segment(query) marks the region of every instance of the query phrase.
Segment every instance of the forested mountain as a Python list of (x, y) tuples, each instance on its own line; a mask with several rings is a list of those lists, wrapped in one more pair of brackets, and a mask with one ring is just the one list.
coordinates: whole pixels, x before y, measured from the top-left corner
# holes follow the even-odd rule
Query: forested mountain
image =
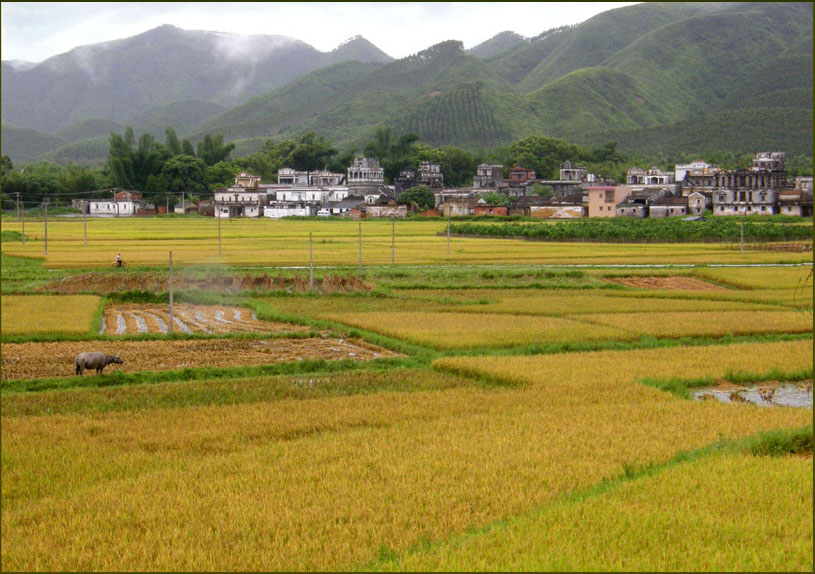
[(315, 69), (350, 59), (385, 62), (391, 58), (363, 39), (358, 37), (325, 54), (303, 42), (283, 36), (248, 36), (184, 30), (171, 26), (161, 27), (127, 39), (80, 47), (51, 58), (32, 68), (3, 62), (2, 75), (2, 114), (4, 123), (52, 133), (81, 120), (95, 118), (127, 123), (150, 108), (175, 102), (205, 100), (213, 104), (234, 105), (287, 83)]
[(485, 60), (494, 57), (523, 43), (525, 39), (520, 35), (511, 31), (504, 31), (486, 41), (479, 44), (467, 50), (468, 53), (480, 59)]
[[(550, 29), (529, 40), (507, 31), (465, 52), (460, 41), (446, 41), (407, 58), (392, 61), (365, 40), (357, 37), (327, 55), (295, 43), (278, 61), (299, 57), (298, 70), (312, 69), (287, 80), (291, 67), (258, 81), (259, 60), (234, 66), (245, 74), (230, 83), (201, 63), (194, 81), (210, 81), (210, 92), (198, 91), (195, 103), (179, 102), (182, 97), (132, 113), (124, 121), (145, 132), (160, 134), (167, 125), (195, 142), (207, 133), (222, 133), (241, 150), (256, 147), (266, 138), (296, 137), (312, 129), (341, 148), (360, 148), (377, 128), (391, 127), (395, 133), (415, 132), (429, 145), (453, 145), (473, 150), (495, 146), (530, 135), (556, 136), (585, 145), (616, 141), (623, 152), (657, 151), (694, 153), (712, 149), (742, 153), (770, 147), (798, 155), (812, 155), (812, 3), (644, 3), (603, 13), (576, 26)], [(4, 153), (10, 153), (6, 135), (25, 136), (29, 151), (54, 140), (34, 140), (31, 133), (3, 128)], [(20, 127), (6, 111), (6, 67), (4, 62), (3, 120)], [(177, 60), (170, 56), (150, 63), (156, 73)], [(186, 32), (165, 26), (152, 32), (181, 38)], [(82, 94), (77, 94), (73, 110), (83, 110)], [(79, 143), (61, 134), (59, 139), (75, 146)], [(233, 105), (238, 87), (244, 101)], [(75, 116), (60, 129), (83, 119)], [(203, 94), (213, 95), (202, 103)]]

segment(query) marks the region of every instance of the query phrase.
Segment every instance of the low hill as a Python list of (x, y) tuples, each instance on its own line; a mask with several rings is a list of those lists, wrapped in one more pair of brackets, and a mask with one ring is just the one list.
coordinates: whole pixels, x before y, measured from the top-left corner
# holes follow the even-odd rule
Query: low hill
[(15, 165), (27, 163), (41, 155), (52, 151), (65, 144), (66, 140), (60, 137), (42, 133), (35, 130), (14, 127), (3, 124), (0, 136), (2, 154), (9, 156)]

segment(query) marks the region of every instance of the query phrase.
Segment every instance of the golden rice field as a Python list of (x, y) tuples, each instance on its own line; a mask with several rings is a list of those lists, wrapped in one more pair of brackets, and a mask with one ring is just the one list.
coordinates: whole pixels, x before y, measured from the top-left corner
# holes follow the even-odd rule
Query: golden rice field
[(380, 571), (470, 571), (492, 569), (499, 571), (594, 571), (598, 564), (611, 571), (683, 571), (691, 561), (707, 571), (812, 571), (812, 538), (813, 470), (811, 458), (775, 458), (737, 455), (703, 459), (675, 466), (656, 475), (622, 484), (607, 492), (545, 506), (483, 532), (456, 537), (424, 552), (409, 552), (390, 561), (376, 562), (373, 569)]
[(609, 294), (581, 293), (554, 293), (543, 295), (537, 294), (517, 297), (505, 296), (499, 302), (482, 305), (469, 305), (462, 308), (472, 312), (480, 312), (540, 315), (576, 315), (592, 313), (640, 313), (653, 314), (671, 312), (707, 312), (761, 310), (772, 310), (778, 308), (766, 305), (735, 302), (668, 298), (629, 298), (609, 296)]
[(635, 334), (625, 328), (600, 326), (568, 319), (549, 317), (522, 315), (517, 316), (497, 313), (364, 312), (360, 313), (323, 313), (319, 317), (370, 330), (389, 336), (440, 349), (449, 349), (475, 347), (502, 347), (546, 343), (563, 343), (585, 341), (622, 340), (636, 338)]
[(724, 310), (714, 312), (680, 312), (583, 314), (575, 317), (582, 321), (631, 333), (656, 337), (668, 337), (741, 335), (757, 333), (811, 333), (813, 326), (812, 314), (801, 311), (736, 311)]
[[(563, 570), (812, 571), (812, 454), (768, 457), (713, 448), (769, 430), (792, 431), (812, 424), (812, 409), (687, 400), (653, 387), (654, 380), (748, 378), (758, 381), (812, 379), (812, 285), (797, 285), (812, 267), (637, 269), (601, 268), (576, 271), (536, 267), (534, 263), (577, 264), (807, 261), (797, 253), (741, 252), (723, 246), (550, 244), (499, 240), (454, 239), (448, 259), (442, 222), (397, 222), (396, 267), (390, 268), (390, 221), (362, 224), (365, 265), (369, 289), (313, 296), (290, 290), (227, 293), (217, 284), (181, 289), (174, 304), (189, 331), (170, 341), (162, 332), (167, 302), (146, 304), (135, 283), (87, 296), (41, 295), (59, 325), (83, 325), (74, 333), (39, 327), (31, 295), (3, 295), (0, 395), (0, 568), (6, 571)], [(308, 260), (307, 233), (314, 232), (315, 265), (357, 265), (357, 222), (223, 221), (224, 254), (219, 258), (211, 235), (217, 220), (156, 219), (88, 221), (89, 246), (83, 247), (81, 221), (50, 223), (47, 269), (77, 267), (76, 275), (107, 264), (118, 251), (131, 265), (165, 264), (171, 248), (174, 262), (196, 277), (212, 269), (235, 275), (228, 265), (304, 265)], [(64, 274), (15, 260), (13, 293), (33, 291)], [(89, 349), (122, 356), (101, 375), (74, 376), (73, 356)], [(629, 274), (642, 280), (634, 287), (611, 284), (610, 278)], [(101, 311), (107, 334), (90, 333), (91, 321)], [(164, 279), (160, 267), (129, 274), (136, 284), (140, 275)], [(43, 243), (30, 239), (22, 251), (36, 258)], [(93, 302), (78, 321), (70, 316), (86, 298)], [(20, 254), (21, 245), (2, 242), (2, 255)], [(694, 290), (688, 278), (713, 284), (718, 290)], [(26, 235), (38, 235), (37, 224), (28, 222)], [(688, 461), (674, 462), (679, 455), (698, 450)]]
[[(2, 538), (2, 563), (7, 570), (100, 569), (261, 570), (340, 569), (368, 564), (380, 556), (383, 548), (400, 555), (422, 540), (445, 540), (482, 525), (527, 513), (576, 489), (586, 488), (622, 473), (625, 465), (665, 461), (681, 450), (703, 446), (720, 437), (747, 436), (761, 429), (798, 427), (811, 421), (811, 411), (684, 401), (635, 382), (641, 374), (668, 376), (689, 365), (689, 374), (719, 376), (734, 368), (791, 368), (812, 363), (808, 344), (798, 343), (639, 351), (631, 361), (625, 351), (574, 356), (500, 358), (514, 374), (518, 361), (540, 361), (545, 377), (520, 390), (452, 389), (444, 392), (386, 393), (298, 401), (282, 400), (240, 405), (141, 410), (90, 415), (4, 416), (2, 422)], [(703, 558), (693, 555), (683, 565), (704, 568)], [(440, 361), (470, 361), (480, 370), (484, 357)], [(808, 541), (798, 538), (798, 555)], [(651, 505), (638, 512), (645, 518)]]
[[(130, 265), (160, 265), (168, 262), (168, 252), (172, 250), (174, 262), (225, 265), (307, 265), (309, 260), (309, 232), (314, 236), (313, 257), (315, 265), (357, 265), (359, 224), (354, 221), (285, 221), (242, 219), (221, 222), (221, 255), (218, 254), (218, 221), (213, 218), (108, 218), (87, 220), (88, 244), (84, 245), (82, 219), (53, 219), (48, 224), (48, 250), (45, 266), (49, 268), (111, 266), (117, 252)], [(446, 229), (446, 222), (397, 222), (395, 257), (396, 264), (451, 264), (627, 264), (658, 263), (683, 264), (811, 261), (811, 253), (741, 251), (726, 244), (633, 244), (624, 246), (609, 244), (545, 243), (500, 239), (454, 238), (447, 255), (447, 237), (436, 235)], [(363, 261), (365, 265), (391, 264), (391, 221), (362, 221)], [(2, 254), (28, 257), (42, 257), (44, 253), (44, 222), (29, 221), (25, 224), (26, 244), (3, 242)], [(18, 221), (3, 220), (2, 230), (21, 231)]]
[(700, 277), (710, 279), (731, 286), (742, 289), (813, 289), (813, 279), (810, 273), (811, 268), (793, 267), (775, 267), (773, 268), (712, 268), (698, 269), (694, 273)]
[(95, 295), (79, 295), (64, 297), (45, 295), (4, 295), (0, 300), (0, 330), (1, 334), (72, 333), (86, 333), (90, 331), (94, 316), (100, 306), (100, 297)]

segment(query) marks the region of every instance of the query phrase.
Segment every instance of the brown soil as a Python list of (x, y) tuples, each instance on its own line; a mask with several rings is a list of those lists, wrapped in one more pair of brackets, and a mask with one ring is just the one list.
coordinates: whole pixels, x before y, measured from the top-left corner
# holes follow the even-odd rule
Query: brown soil
[(653, 276), (655, 277), (631, 277), (611, 278), (610, 281), (620, 284), (632, 287), (646, 289), (688, 290), (724, 290), (724, 288), (696, 278), (676, 276), (662, 277)]
[[(167, 274), (154, 272), (136, 273), (123, 272), (119, 273), (92, 272), (69, 277), (45, 285), (39, 290), (64, 294), (72, 294), (85, 292), (106, 293), (121, 291), (144, 290), (165, 293), (168, 289)], [(283, 291), (304, 293), (309, 291), (309, 283), (307, 278), (296, 277), (292, 278), (274, 277), (267, 274), (257, 275), (228, 275), (218, 274), (201, 277), (189, 277), (180, 272), (174, 275), (174, 289), (213, 291), (231, 293), (243, 291)], [(315, 291), (323, 294), (342, 293), (373, 290), (374, 286), (353, 276), (326, 275), (322, 281), (315, 281), (314, 286)]]
[[(220, 333), (247, 332), (291, 332), (308, 330), (306, 327), (289, 324), (264, 321), (253, 318), (252, 311), (246, 308), (218, 305), (201, 305), (175, 304), (173, 310), (175, 333), (189, 332)], [(103, 333), (109, 335), (116, 335), (146, 333), (168, 333), (169, 317), (169, 305), (125, 304), (106, 306)]]
[(125, 363), (120, 365), (113, 364), (106, 367), (105, 374), (118, 369), (126, 372), (149, 371), (162, 371), (194, 367), (229, 367), (271, 364), (277, 362), (313, 359), (338, 360), (342, 359), (369, 360), (380, 357), (396, 356), (392, 351), (358, 340), (311, 338), (307, 339), (285, 339), (251, 340), (223, 339), (172, 341), (116, 341), (27, 343), (2, 345), (2, 380), (73, 376), (75, 372), (74, 357), (81, 352), (96, 351), (119, 356)]

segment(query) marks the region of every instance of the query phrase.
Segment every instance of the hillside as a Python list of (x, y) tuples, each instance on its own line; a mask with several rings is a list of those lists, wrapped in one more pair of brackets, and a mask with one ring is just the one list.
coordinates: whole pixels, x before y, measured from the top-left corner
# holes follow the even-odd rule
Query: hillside
[(524, 42), (524, 38), (520, 35), (511, 31), (504, 31), (486, 41), (479, 44), (467, 50), (467, 53), (480, 59), (484, 60), (492, 58), (513, 48)]
[(3, 62), (2, 116), (8, 124), (52, 133), (85, 119), (98, 118), (122, 123), (152, 108), (173, 102), (200, 100), (203, 95), (209, 103), (233, 106), (254, 96), (284, 85), (312, 70), (345, 60), (388, 61), (389, 57), (362, 39), (355, 39), (328, 53), (320, 52), (304, 42), (283, 36), (245, 36), (184, 30), (170, 26), (161, 27), (127, 39), (81, 47), (51, 58), (30, 69)]
[[(286, 81), (284, 66), (261, 81), (257, 74), (269, 63), (256, 55), (241, 64), (244, 74), (230, 84), (219, 81), (208, 101), (179, 98), (150, 106), (126, 117), (136, 129), (161, 136), (168, 125), (195, 142), (207, 133), (223, 133), (228, 141), (241, 141), (240, 150), (256, 149), (265, 138), (297, 137), (312, 129), (341, 148), (361, 148), (377, 128), (391, 127), (395, 133), (416, 132), (425, 143), (482, 150), (530, 135), (555, 136), (587, 145), (616, 140), (630, 154), (657, 150), (695, 152), (713, 148), (745, 154), (770, 147), (812, 156), (812, 5), (808, 3), (646, 3), (604, 12), (576, 26), (552, 28), (529, 40), (507, 31), (465, 52), (461, 41), (445, 41), (404, 59), (391, 60), (365, 39), (353, 38), (326, 55), (295, 43), (276, 55), (278, 64), (298, 52), (297, 77)], [(171, 38), (188, 33), (165, 26), (152, 32)], [(64, 145), (71, 137), (38, 139), (39, 144)], [(76, 95), (75, 110), (85, 105), (82, 93)], [(243, 54), (251, 54), (254, 40), (247, 39)], [(36, 148), (29, 131), (27, 153)], [(244, 99), (235, 105), (236, 92)]]
[[(777, 147), (812, 154), (807, 130), (789, 123), (811, 115), (812, 64), (812, 5), (759, 3), (687, 4), (643, 4), (604, 13), (578, 26), (554, 29), (483, 60), (464, 52), (458, 43), (447, 42), (412, 58), (391, 62), (356, 84), (353, 97), (331, 94), (338, 106), (314, 115), (281, 131), (274, 125), (265, 134), (294, 137), (312, 128), (342, 146), (359, 145), (377, 128), (389, 125), (397, 131), (416, 131), (425, 142), (435, 145), (456, 145), (472, 149), (494, 146), (528, 135), (549, 135), (589, 143), (586, 137), (607, 138), (618, 134), (632, 152), (653, 149), (653, 142), (665, 138), (665, 148), (709, 149), (709, 130), (698, 130), (702, 117), (722, 128), (714, 139), (723, 151), (752, 152), (766, 135)], [(267, 120), (258, 116), (252, 135), (260, 135)], [(721, 122), (741, 117), (740, 124), (726, 127)], [(745, 110), (743, 114), (727, 114), (737, 108)], [(639, 145), (634, 134), (646, 135)]]

